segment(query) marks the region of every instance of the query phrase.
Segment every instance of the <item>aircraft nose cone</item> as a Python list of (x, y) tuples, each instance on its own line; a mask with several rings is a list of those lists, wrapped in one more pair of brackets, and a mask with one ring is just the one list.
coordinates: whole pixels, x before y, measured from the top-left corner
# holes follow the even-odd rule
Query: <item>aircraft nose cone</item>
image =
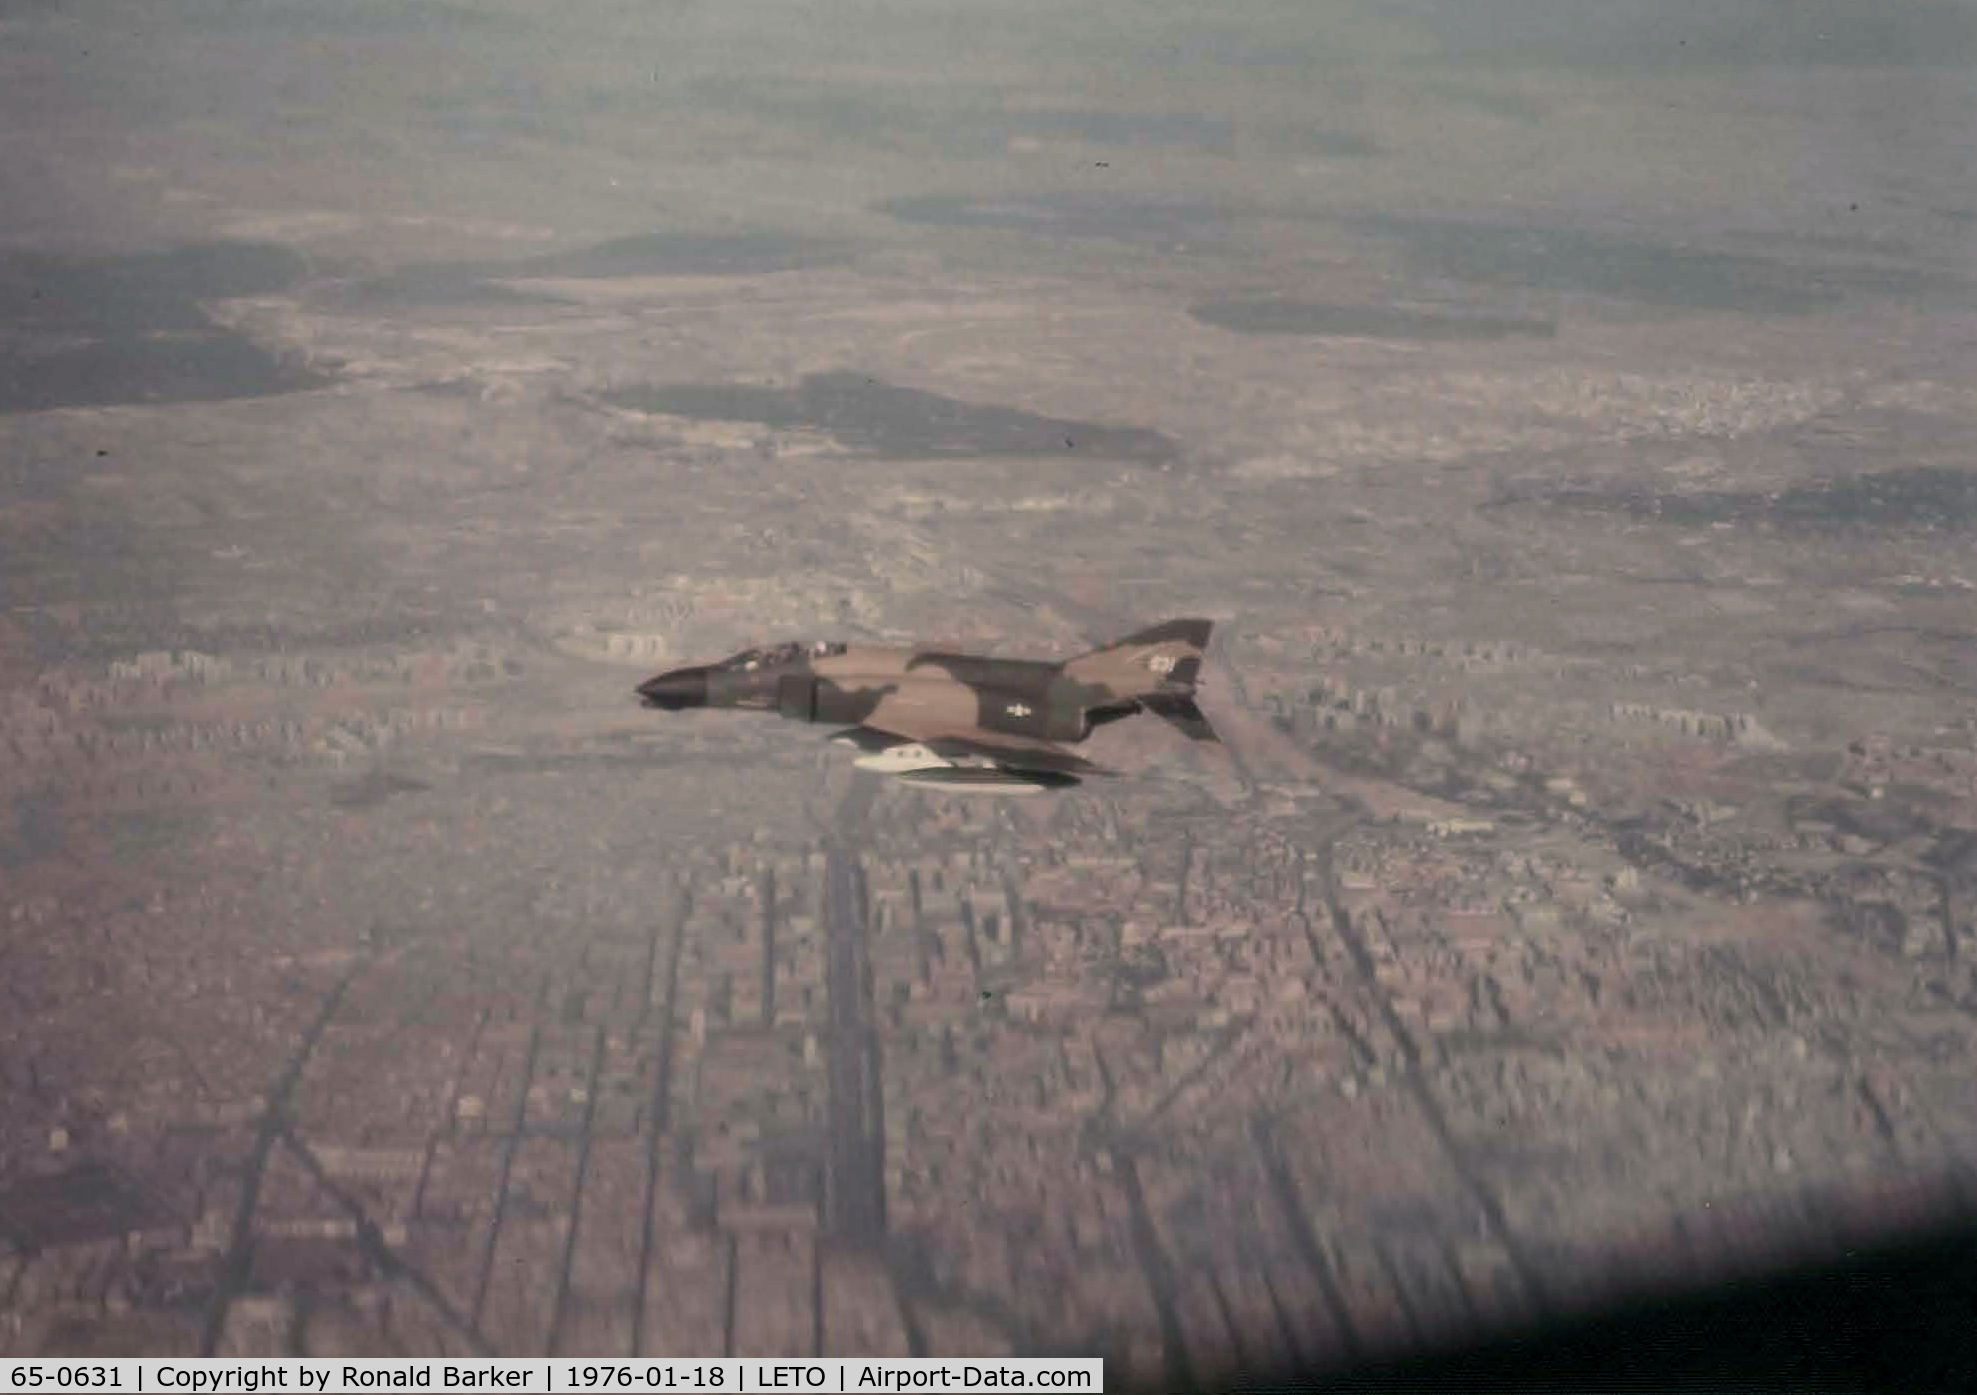
[(646, 706), (672, 711), (677, 711), (706, 706), (708, 694), (707, 671), (704, 667), (689, 667), (662, 673), (648, 680), (636, 690)]

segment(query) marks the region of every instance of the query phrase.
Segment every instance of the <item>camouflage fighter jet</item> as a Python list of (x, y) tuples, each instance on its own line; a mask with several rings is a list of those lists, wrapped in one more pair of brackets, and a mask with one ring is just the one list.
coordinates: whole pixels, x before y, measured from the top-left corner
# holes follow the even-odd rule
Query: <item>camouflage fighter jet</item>
[(1083, 740), (1099, 725), (1142, 711), (1157, 714), (1197, 741), (1219, 739), (1193, 699), (1212, 621), (1172, 619), (1066, 661), (1006, 659), (922, 649), (833, 642), (795, 642), (744, 651), (718, 663), (679, 668), (657, 675), (636, 689), (645, 706), (670, 711), (707, 707), (773, 711), (792, 719), (843, 725), (833, 739), (859, 749), (854, 765), (932, 788), (954, 791), (1026, 794), (1077, 783), (1082, 776), (1110, 773), (1064, 747)]

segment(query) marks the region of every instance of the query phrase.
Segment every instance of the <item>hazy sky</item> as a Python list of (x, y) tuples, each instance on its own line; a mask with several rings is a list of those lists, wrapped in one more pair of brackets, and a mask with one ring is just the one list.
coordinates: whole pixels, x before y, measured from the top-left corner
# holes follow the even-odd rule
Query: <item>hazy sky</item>
[(1548, 227), (1626, 225), (1655, 240), (1745, 235), (1852, 239), (1858, 249), (1965, 267), (1977, 221), (1977, 7), (1955, 0), (1409, 0), (1402, 4), (1245, 0), (1210, 7), (1150, 0), (1072, 6), (1016, 1), (834, 4), (479, 0), (8, 0), (0, 6), (0, 240), (17, 247), (141, 248), (223, 235), (274, 241), (380, 262), (590, 242), (659, 230), (833, 233), (910, 246), (922, 237), (875, 208), (913, 195), (1075, 196), (1132, 211), (1156, 200), (1297, 217), (1438, 211)]

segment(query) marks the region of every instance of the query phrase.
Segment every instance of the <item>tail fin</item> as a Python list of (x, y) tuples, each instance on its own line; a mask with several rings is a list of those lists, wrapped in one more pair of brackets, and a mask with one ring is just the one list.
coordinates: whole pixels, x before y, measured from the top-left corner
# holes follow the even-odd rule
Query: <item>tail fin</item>
[(1193, 692), (1213, 624), (1211, 620), (1193, 618), (1164, 621), (1065, 662), (1061, 669), (1066, 677), (1096, 690), (1088, 706), (1160, 693), (1184, 695)]

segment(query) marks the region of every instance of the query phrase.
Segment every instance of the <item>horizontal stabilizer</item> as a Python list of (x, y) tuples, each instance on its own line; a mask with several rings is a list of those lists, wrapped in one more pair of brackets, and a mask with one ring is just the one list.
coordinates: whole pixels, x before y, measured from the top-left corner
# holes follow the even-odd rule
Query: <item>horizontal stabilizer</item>
[(1220, 739), (1212, 725), (1191, 697), (1179, 694), (1155, 693), (1140, 700), (1145, 709), (1159, 716), (1193, 740), (1219, 743)]

